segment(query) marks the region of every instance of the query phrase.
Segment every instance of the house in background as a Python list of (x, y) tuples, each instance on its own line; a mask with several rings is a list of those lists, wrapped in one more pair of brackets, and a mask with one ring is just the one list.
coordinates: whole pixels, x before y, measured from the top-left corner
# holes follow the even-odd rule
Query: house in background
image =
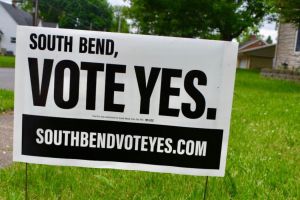
[(238, 53), (238, 58), (237, 67), (240, 68), (246, 69), (261, 68), (272, 68), (273, 64), (274, 55), (275, 55), (276, 44), (268, 44), (264, 41), (260, 39), (257, 39), (256, 36), (252, 36), (250, 40), (240, 45)]
[(265, 45), (257, 47), (241, 50), (239, 50), (238, 55), (238, 66), (239, 68), (248, 69), (255, 69), (268, 68), (272, 68), (273, 64), (274, 56), (275, 54), (276, 44), (267, 44), (269, 45)]
[[(8, 4), (0, 1), (0, 54), (6, 54), (15, 55), (16, 43), (16, 31), (17, 25), (28, 26), (32, 26), (33, 22), (33, 18), (32, 15), (20, 9), (14, 4)], [(58, 24), (57, 23), (45, 22), (41, 20), (40, 20), (38, 24), (41, 27), (58, 28)]]
[(261, 39), (259, 39), (254, 35), (253, 34), (250, 38), (250, 40), (245, 42), (241, 44), (240, 43), (239, 50), (242, 50), (249, 49), (261, 46), (267, 45), (267, 43)]
[(287, 23), (281, 23), (279, 24), (278, 35), (278, 39), (276, 51), (275, 56), (274, 68), (282, 67), (286, 67), (290, 69), (296, 68), (300, 68), (300, 30), (295, 25)]
[(0, 30), (1, 34), (0, 47), (0, 51), (3, 53), (11, 54), (15, 55), (16, 41), (16, 29), (17, 25), (30, 26), (32, 25), (32, 17), (30, 14), (23, 11), (18, 8), (14, 5), (8, 4), (0, 1)]

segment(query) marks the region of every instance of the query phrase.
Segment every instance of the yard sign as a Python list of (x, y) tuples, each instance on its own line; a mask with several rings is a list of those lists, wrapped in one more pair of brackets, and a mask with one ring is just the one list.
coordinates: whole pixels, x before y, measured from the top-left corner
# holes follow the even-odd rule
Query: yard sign
[(102, 32), (30, 27), (19, 26), (17, 30), (17, 48), (15, 86), (14, 161), (43, 164), (121, 169), (209, 176), (224, 176), (235, 73), (237, 49), (237, 44), (231, 42), (151, 36)]

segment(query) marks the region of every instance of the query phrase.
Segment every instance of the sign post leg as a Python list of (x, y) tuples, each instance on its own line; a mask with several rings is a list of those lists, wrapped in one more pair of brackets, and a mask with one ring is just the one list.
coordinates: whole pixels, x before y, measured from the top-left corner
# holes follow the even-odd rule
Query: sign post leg
[(25, 200), (28, 200), (28, 163), (25, 163)]
[(208, 176), (206, 176), (205, 188), (204, 193), (203, 200), (206, 200), (207, 193), (208, 185)]

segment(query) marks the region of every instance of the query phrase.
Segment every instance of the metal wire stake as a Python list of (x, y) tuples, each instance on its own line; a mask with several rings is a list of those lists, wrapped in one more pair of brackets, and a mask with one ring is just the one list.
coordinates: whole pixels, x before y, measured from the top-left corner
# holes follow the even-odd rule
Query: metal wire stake
[(207, 195), (208, 181), (208, 175), (206, 178), (205, 188), (204, 193), (203, 200), (206, 200), (206, 195), (207, 197), (206, 193)]
[(25, 200), (28, 200), (28, 163), (25, 163)]

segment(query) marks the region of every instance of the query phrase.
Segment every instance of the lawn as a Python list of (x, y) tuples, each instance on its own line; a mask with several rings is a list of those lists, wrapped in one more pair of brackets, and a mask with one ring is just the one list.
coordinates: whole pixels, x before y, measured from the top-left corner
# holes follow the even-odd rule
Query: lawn
[(0, 113), (1, 113), (8, 110), (12, 110), (14, 106), (14, 93), (11, 91), (0, 89)]
[[(209, 177), (208, 190), (208, 199), (238, 199), (242, 200), (249, 199), (300, 199), (300, 84), (286, 81), (272, 80), (261, 77), (257, 72), (249, 71), (238, 71), (236, 81), (227, 164), (225, 177)], [(73, 167), (59, 167), (29, 164), (29, 199), (103, 199), (107, 200), (116, 199), (185, 199), (189, 200), (202, 199), (205, 177), (199, 177), (130, 171), (103, 169), (92, 169)], [(25, 164), (17, 163), (0, 171), (0, 199), (24, 199)]]
[(15, 65), (15, 57), (13, 56), (1, 56), (0, 54), (0, 67), (14, 67)]

